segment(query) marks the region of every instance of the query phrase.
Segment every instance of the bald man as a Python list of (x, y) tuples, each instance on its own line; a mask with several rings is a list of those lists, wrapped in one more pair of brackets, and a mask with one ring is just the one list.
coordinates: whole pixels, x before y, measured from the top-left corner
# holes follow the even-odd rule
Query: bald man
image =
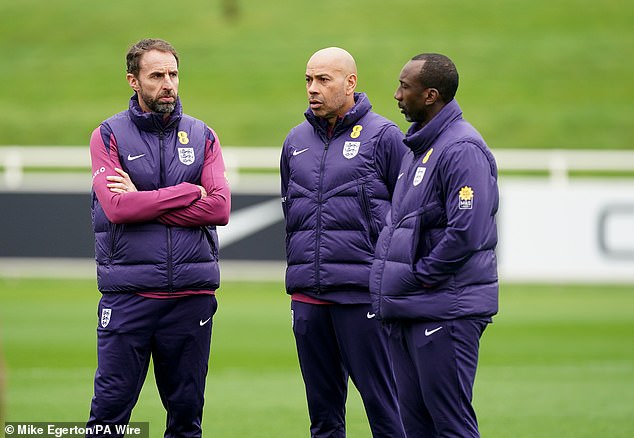
[(373, 112), (367, 95), (356, 92), (357, 72), (354, 58), (345, 50), (333, 47), (319, 50), (308, 60), (305, 77), (309, 107), (305, 113), (306, 121), (292, 129), (284, 142), (280, 162), (282, 200), (287, 232), (286, 241), (287, 258), (286, 291), (291, 297), (291, 312), (299, 362), (305, 385), (309, 412), (311, 437), (345, 438), (345, 407), (349, 377), (359, 390), (374, 437), (396, 438), (405, 437), (399, 414), (392, 368), (388, 358), (386, 334), (372, 311), (369, 292), (369, 274), (377, 238), (389, 209), (402, 158), (406, 150), (400, 130), (394, 123)]

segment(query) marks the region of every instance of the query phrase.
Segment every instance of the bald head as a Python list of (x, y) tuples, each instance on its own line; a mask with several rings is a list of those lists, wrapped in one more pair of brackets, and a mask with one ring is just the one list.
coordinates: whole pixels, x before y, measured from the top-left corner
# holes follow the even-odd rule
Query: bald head
[(353, 57), (345, 50), (337, 47), (330, 47), (315, 52), (308, 61), (306, 68), (306, 84), (310, 108), (315, 116), (327, 119), (330, 124), (334, 125), (338, 117), (342, 117), (355, 105), (354, 92), (357, 82), (356, 64)]
[(313, 67), (313, 68), (322, 67), (331, 69), (343, 73), (344, 75), (353, 74), (357, 74), (356, 64), (354, 59), (351, 54), (342, 48), (334, 47), (328, 47), (320, 50), (314, 53), (309, 60), (307, 66), (308, 68)]

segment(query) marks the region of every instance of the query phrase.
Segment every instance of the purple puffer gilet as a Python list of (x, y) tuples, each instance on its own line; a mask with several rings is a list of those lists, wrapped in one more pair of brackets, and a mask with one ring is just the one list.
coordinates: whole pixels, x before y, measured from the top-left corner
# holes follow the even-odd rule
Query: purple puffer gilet
[[(185, 227), (169, 226), (156, 222), (114, 224), (109, 221), (93, 191), (92, 198), (92, 219), (95, 237), (98, 288), (103, 293), (163, 292), (206, 290), (217, 290), (220, 280), (218, 261), (218, 243), (215, 227)], [(101, 132), (106, 148), (110, 143), (110, 135), (115, 138), (122, 167), (130, 176), (139, 191), (153, 190), (186, 182), (199, 185), (205, 153), (205, 147), (211, 132), (203, 122), (183, 114), (179, 99), (175, 110), (166, 124), (162, 123), (162, 115), (142, 112), (135, 94), (131, 99), (129, 109), (113, 116), (102, 123)], [(136, 156), (145, 155), (143, 160), (127, 160), (127, 156)]]
[(316, 118), (310, 110), (305, 113), (306, 121), (292, 129), (284, 143), (282, 162), (288, 163), (288, 182), (283, 207), (286, 220), (286, 248), (287, 256), (286, 289), (289, 294), (300, 293), (320, 299), (337, 301), (333, 296), (353, 295), (362, 296), (361, 301), (369, 303), (368, 279), (376, 241), (390, 207), (391, 194), (377, 171), (375, 160), (381, 137), (388, 128), (398, 131), (400, 141), (400, 132), (394, 123), (371, 111), (371, 104), (364, 93), (355, 93), (356, 104), (336, 125), (331, 137), (327, 136), (324, 120)]

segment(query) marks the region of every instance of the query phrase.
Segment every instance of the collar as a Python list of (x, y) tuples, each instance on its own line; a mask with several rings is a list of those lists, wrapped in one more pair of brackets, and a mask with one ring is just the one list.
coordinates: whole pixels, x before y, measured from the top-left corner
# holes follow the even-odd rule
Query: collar
[(453, 99), (443, 107), (425, 126), (421, 127), (420, 123), (416, 122), (410, 126), (403, 141), (416, 155), (420, 154), (427, 150), (452, 122), (462, 117), (462, 111), (455, 99)]
[(161, 132), (170, 131), (176, 129), (182, 116), (182, 107), (179, 96), (177, 97), (175, 109), (165, 121), (164, 114), (151, 112), (145, 112), (141, 109), (138, 98), (136, 93), (130, 98), (129, 105), (129, 113), (131, 119), (139, 129), (149, 132)]
[(354, 124), (369, 112), (372, 108), (370, 101), (365, 93), (358, 93), (354, 92), (355, 105), (342, 117), (338, 117), (334, 126), (330, 127), (326, 119), (315, 116), (310, 107), (306, 111), (304, 114), (308, 122), (319, 131), (327, 138), (331, 138), (341, 131), (346, 129)]

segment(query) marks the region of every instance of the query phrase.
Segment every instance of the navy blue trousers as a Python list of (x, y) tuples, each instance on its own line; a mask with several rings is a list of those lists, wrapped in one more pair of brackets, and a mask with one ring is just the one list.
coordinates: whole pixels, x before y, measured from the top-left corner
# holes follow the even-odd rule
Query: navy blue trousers
[[(156, 384), (163, 404), (167, 412), (165, 438), (202, 437), (201, 425), (204, 399), (205, 381), (208, 369), (213, 316), (217, 308), (216, 298), (211, 295), (200, 295), (171, 299), (158, 299), (146, 298), (133, 294), (104, 294), (99, 302), (97, 338), (98, 363), (94, 383), (94, 390), (88, 427), (98, 425), (127, 424), (146, 377), (151, 356), (153, 361)], [(149, 436), (160, 436), (154, 430)], [(112, 438), (118, 435), (107, 435)]]
[(372, 314), (371, 305), (316, 305), (293, 301), (291, 305), (293, 320), (293, 327), (301, 371), (305, 385), (310, 421), (311, 438), (345, 438), (345, 408), (349, 377), (360, 393), (373, 436), (387, 438), (401, 438), (405, 436), (399, 414), (394, 377), (388, 354), (386, 332)]
[(464, 438), (479, 437), (476, 415), (472, 406), (472, 394), (478, 360), (479, 340), (489, 321), (463, 319), (459, 320), (428, 322), (397, 322), (387, 324), (390, 343), (390, 350), (398, 391), (400, 409), (406, 432), (408, 438), (426, 438), (447, 437)]

